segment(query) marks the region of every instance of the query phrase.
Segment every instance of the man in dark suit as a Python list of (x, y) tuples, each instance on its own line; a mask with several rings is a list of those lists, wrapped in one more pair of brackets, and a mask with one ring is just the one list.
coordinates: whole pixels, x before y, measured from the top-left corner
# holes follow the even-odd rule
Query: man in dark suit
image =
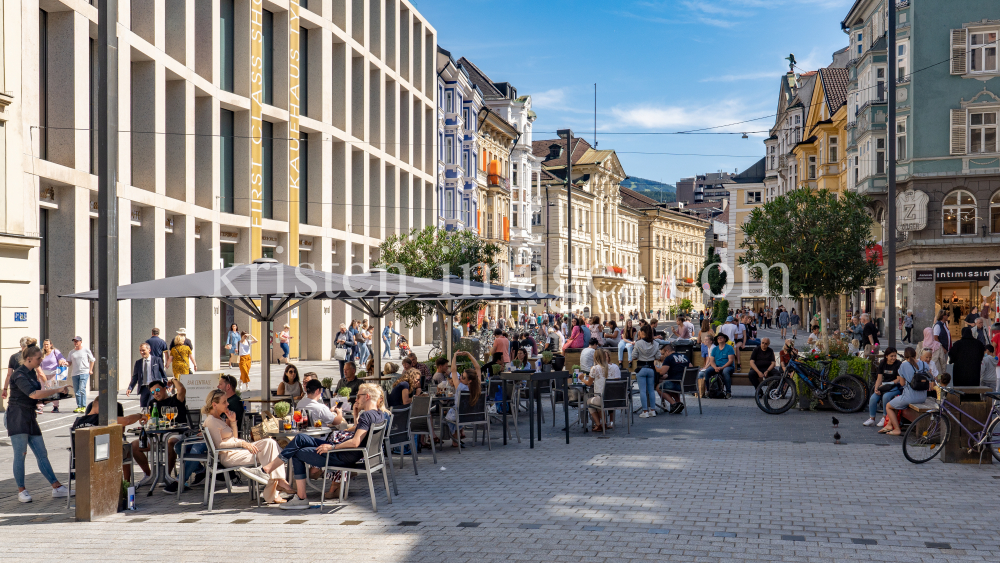
[(150, 385), (156, 382), (164, 382), (169, 379), (165, 373), (162, 356), (152, 356), (150, 346), (145, 342), (139, 346), (141, 358), (135, 362), (132, 377), (126, 395), (130, 395), (135, 387), (139, 385), (140, 407), (146, 407), (150, 401)]

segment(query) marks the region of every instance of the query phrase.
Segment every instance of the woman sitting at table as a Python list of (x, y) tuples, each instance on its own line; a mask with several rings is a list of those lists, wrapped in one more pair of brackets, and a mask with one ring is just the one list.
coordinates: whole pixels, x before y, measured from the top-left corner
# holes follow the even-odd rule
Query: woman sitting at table
[[(464, 391), (468, 394), (462, 400), (462, 404), (458, 407), (465, 412), (478, 404), (482, 390), (480, 366), (478, 362), (470, 352), (464, 351), (456, 351), (453, 356), (451, 364), (452, 368), (451, 378), (453, 387), (460, 392)], [(452, 438), (452, 447), (459, 447), (458, 437), (455, 436), (458, 432), (456, 423), (458, 411), (453, 406), (445, 416)], [(473, 367), (465, 369), (460, 376), (457, 370), (459, 355), (465, 355), (471, 360)], [(464, 431), (460, 437), (464, 439)]]
[(415, 368), (408, 368), (398, 380), (388, 397), (388, 407), (391, 409), (405, 407), (410, 405), (413, 396), (421, 394), (420, 381), (420, 371)]
[[(272, 460), (261, 468), (263, 472), (273, 473), (280, 470), (283, 476), (285, 462), (291, 459), (296, 482), (296, 490), (292, 490), (285, 480), (278, 482), (283, 491), (293, 492), (297, 495), (280, 508), (289, 510), (304, 509), (310, 507), (306, 495), (306, 464), (313, 466), (314, 470), (326, 466), (328, 461), (330, 465), (345, 467), (356, 465), (362, 458), (362, 453), (355, 451), (337, 453), (337, 449), (362, 448), (366, 446), (368, 433), (372, 427), (388, 420), (390, 412), (386, 409), (382, 390), (377, 384), (365, 383), (359, 387), (353, 411), (355, 424), (347, 428), (345, 432), (333, 432), (324, 439), (307, 434), (299, 434)], [(338, 472), (326, 495), (330, 496), (341, 477)], [(322, 475), (322, 471), (315, 471), (313, 476)]]
[[(204, 427), (210, 434), (216, 448), (242, 448), (242, 451), (225, 451), (220, 453), (220, 461), (224, 467), (251, 463), (255, 458), (263, 466), (268, 466), (279, 457), (280, 448), (274, 439), (268, 438), (251, 443), (238, 438), (236, 415), (230, 410), (224, 392), (218, 389), (214, 389), (208, 392), (202, 412), (205, 416)], [(262, 497), (265, 502), (280, 504), (285, 502), (277, 493), (278, 483), (285, 480), (285, 466), (279, 462), (277, 466), (269, 468), (266, 472), (256, 468), (239, 468), (240, 472), (247, 477), (265, 486)]]
[(609, 353), (603, 349), (596, 349), (594, 356), (594, 364), (590, 371), (589, 375), (581, 373), (580, 379), (588, 386), (593, 386), (594, 396), (588, 399), (588, 409), (593, 422), (593, 432), (600, 432), (604, 430), (600, 414), (603, 401), (602, 397), (604, 392), (606, 380), (611, 379), (621, 379), (621, 373), (618, 365), (611, 363)]
[(511, 362), (506, 366), (510, 370), (520, 370), (530, 368), (527, 351), (525, 348), (519, 348)]
[(565, 353), (566, 350), (572, 348), (583, 349), (586, 345), (584, 338), (584, 333), (582, 329), (583, 320), (579, 317), (573, 319), (573, 327), (570, 336), (566, 341), (561, 350)]
[(292, 396), (294, 403), (302, 398), (304, 394), (303, 387), (297, 367), (293, 364), (286, 364), (286, 368), (284, 372), (282, 380), (278, 386), (277, 395), (282, 396)]

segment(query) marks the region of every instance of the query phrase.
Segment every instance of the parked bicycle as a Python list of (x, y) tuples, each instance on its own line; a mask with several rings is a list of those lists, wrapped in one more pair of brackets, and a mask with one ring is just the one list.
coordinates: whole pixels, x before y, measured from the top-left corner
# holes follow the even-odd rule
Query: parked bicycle
[(795, 403), (798, 397), (798, 390), (793, 376), (797, 375), (811, 390), (814, 397), (820, 400), (828, 400), (830, 405), (839, 412), (855, 412), (862, 408), (867, 398), (867, 387), (863, 381), (854, 375), (842, 375), (830, 380), (829, 375), (832, 362), (818, 362), (823, 367), (821, 372), (797, 360), (791, 360), (785, 370), (779, 375), (766, 378), (759, 384), (755, 397), (758, 407), (767, 414), (781, 414), (789, 410)]
[[(966, 443), (969, 453), (976, 451), (981, 453), (985, 446), (996, 460), (1000, 462), (1000, 401), (1000, 393), (990, 392), (982, 394), (994, 400), (993, 407), (985, 422), (981, 423), (974, 417), (946, 399), (940, 401), (936, 410), (924, 413), (910, 424), (904, 435), (903, 452), (906, 459), (913, 463), (924, 463), (931, 460), (939, 454), (950, 437), (952, 420), (968, 438)], [(956, 412), (964, 416), (971, 426), (980, 428), (974, 432), (964, 425)], [(952, 388), (943, 387), (944, 392), (959, 395), (964, 394)]]

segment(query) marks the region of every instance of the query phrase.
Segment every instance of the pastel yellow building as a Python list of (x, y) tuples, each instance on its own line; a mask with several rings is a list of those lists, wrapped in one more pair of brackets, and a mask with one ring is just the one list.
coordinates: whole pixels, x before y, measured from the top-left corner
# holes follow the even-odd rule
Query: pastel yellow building
[(806, 112), (804, 132), (805, 139), (793, 147), (792, 151), (798, 164), (798, 187), (808, 187), (814, 189), (826, 189), (840, 194), (847, 188), (847, 165), (843, 149), (846, 138), (847, 111), (846, 100), (849, 77), (847, 69), (830, 67), (819, 70), (811, 100)]

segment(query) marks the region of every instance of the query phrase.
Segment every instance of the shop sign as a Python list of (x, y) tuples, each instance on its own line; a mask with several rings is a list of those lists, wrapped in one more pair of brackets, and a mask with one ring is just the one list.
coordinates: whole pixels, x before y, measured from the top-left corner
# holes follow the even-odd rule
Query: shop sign
[(958, 281), (985, 281), (989, 279), (990, 269), (980, 266), (971, 266), (967, 267), (957, 267), (935, 268), (935, 279), (937, 282)]
[(934, 274), (934, 270), (915, 270), (915, 281), (920, 282), (933, 282), (935, 278)]
[(883, 250), (881, 244), (876, 244), (866, 248), (865, 251), (866, 260), (870, 261), (874, 261), (876, 265), (881, 267), (883, 264)]
[(927, 214), (929, 197), (926, 193), (919, 190), (908, 190), (898, 195), (896, 199), (897, 213), (897, 230), (903, 232), (919, 231), (925, 229), (927, 222)]

